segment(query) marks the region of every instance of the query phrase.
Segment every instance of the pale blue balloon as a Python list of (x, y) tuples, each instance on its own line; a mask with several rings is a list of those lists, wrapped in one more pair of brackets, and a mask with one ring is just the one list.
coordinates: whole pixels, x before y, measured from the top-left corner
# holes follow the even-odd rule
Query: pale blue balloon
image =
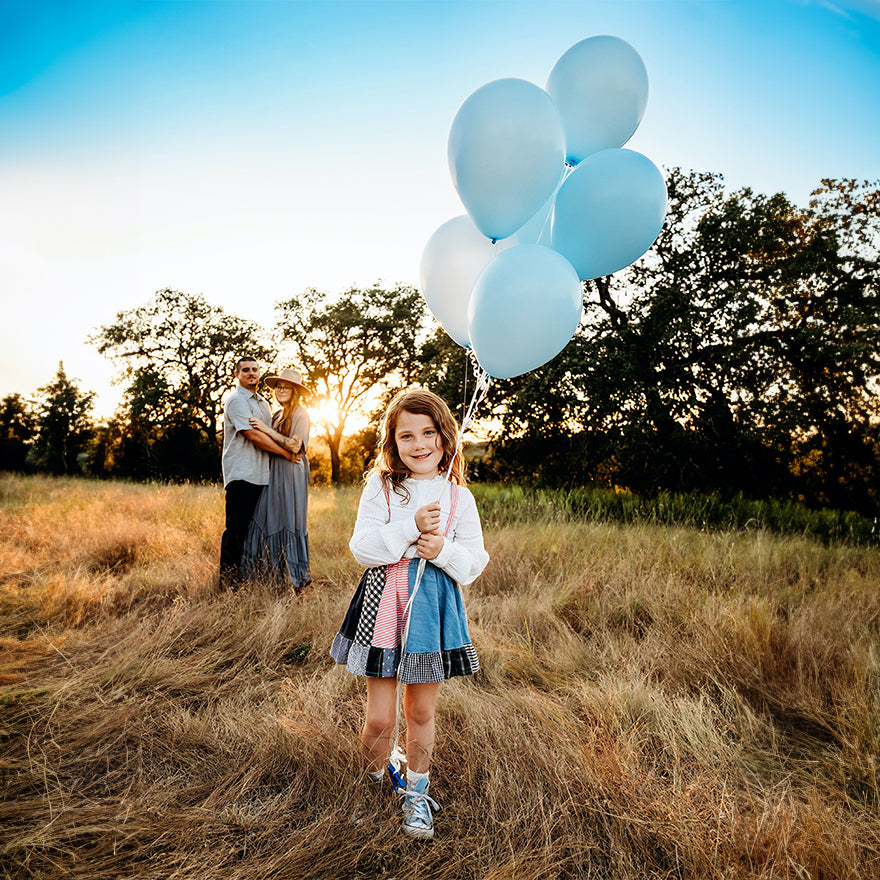
[(425, 247), (420, 264), (420, 285), (423, 296), (431, 312), (451, 338), (462, 347), (468, 348), (467, 308), (473, 286), (481, 271), (498, 253), (518, 243), (513, 237), (493, 243), (476, 228), (469, 216), (460, 215), (444, 223), (432, 234)]
[(565, 137), (558, 109), (547, 93), (532, 83), (519, 79), (500, 79), (482, 86), (466, 99), (453, 119), (448, 142), (448, 160), (453, 182), (469, 215), (478, 229), (490, 239), (505, 239), (527, 222), (550, 196), (562, 175), (564, 167)]
[(617, 37), (603, 35), (588, 38), (574, 45), (560, 57), (549, 76), (546, 89), (556, 103), (563, 121), (566, 140), (566, 162), (575, 165), (591, 154), (606, 149), (620, 147), (630, 139), (644, 115), (648, 97), (648, 80), (646, 68), (640, 56), (631, 45)]
[(595, 154), (582, 161), (568, 176), (556, 196), (551, 235), (552, 247), (569, 260), (583, 281), (610, 274), (631, 264), (649, 249), (661, 231), (667, 211), (667, 190), (661, 171), (642, 154), (627, 149), (610, 149)]
[(468, 305), (468, 328), (471, 345), (482, 368), (494, 378), (509, 378), (535, 369), (553, 358), (566, 346), (576, 330), (582, 313), (582, 288), (576, 272), (567, 260), (554, 250), (540, 245), (518, 245), (502, 252), (485, 267), (475, 282)]

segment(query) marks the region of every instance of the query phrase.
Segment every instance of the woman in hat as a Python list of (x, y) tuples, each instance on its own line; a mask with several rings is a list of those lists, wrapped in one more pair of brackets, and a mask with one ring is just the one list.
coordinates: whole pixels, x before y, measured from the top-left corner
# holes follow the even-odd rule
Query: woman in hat
[(269, 482), (259, 499), (245, 544), (241, 572), (243, 579), (260, 575), (269, 575), (291, 584), (297, 592), (312, 581), (310, 577), (307, 521), (307, 497), (310, 472), (307, 454), (310, 424), (308, 413), (300, 403), (302, 392), (306, 390), (299, 371), (285, 368), (276, 375), (265, 376), (264, 383), (273, 390), (275, 398), (280, 407), (273, 415), (271, 427), (255, 417), (250, 419), (252, 425), (295, 454), (290, 461), (279, 455), (271, 456)]

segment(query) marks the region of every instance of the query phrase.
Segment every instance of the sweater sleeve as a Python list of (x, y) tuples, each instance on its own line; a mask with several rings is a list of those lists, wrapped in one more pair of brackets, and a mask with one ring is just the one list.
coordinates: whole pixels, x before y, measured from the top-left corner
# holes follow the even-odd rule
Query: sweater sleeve
[(362, 492), (354, 532), (348, 545), (358, 563), (367, 567), (392, 564), (400, 560), (411, 545), (418, 540), (419, 531), (416, 525), (414, 512), (388, 523), (388, 507), (380, 478), (374, 474), (370, 479)]
[(451, 537), (447, 535), (443, 547), (437, 557), (432, 561), (434, 565), (446, 572), (456, 582), (465, 586), (473, 582), (484, 570), (489, 560), (489, 556), (485, 549), (479, 516), (473, 496), (467, 488), (461, 487), (459, 491), (458, 512), (455, 519)]

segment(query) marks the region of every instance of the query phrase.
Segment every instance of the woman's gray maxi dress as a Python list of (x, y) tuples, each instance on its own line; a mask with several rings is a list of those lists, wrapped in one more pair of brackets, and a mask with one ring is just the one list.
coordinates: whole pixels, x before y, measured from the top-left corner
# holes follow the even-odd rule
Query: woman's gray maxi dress
[[(298, 591), (310, 581), (307, 517), (307, 497), (310, 473), (307, 451), (310, 424), (308, 414), (301, 405), (294, 410), (290, 434), (299, 436), (304, 441), (299, 462), (293, 462), (280, 455), (271, 455), (269, 483), (261, 494), (246, 539), (241, 568), (242, 577), (248, 579), (258, 576), (274, 577), (289, 583)], [(276, 430), (280, 410), (273, 418), (273, 426)]]

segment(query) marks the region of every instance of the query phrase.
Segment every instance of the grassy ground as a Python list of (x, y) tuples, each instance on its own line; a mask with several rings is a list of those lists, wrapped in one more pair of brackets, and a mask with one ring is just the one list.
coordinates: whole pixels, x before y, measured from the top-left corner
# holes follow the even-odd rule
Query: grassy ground
[(771, 534), (550, 518), (504, 522), (496, 515), (485, 532), (492, 563), (466, 594), (472, 633), (484, 669), (474, 678), (441, 686), (432, 791), (441, 805), (434, 843), (403, 839), (390, 788), (376, 805), (375, 821), (357, 829), (347, 821), (359, 795), (355, 774), (364, 685), (334, 665), (326, 653), (360, 572), (347, 550), (358, 490), (315, 489), (309, 506), (314, 585), (298, 598), (264, 583), (233, 595), (215, 590), (223, 494), (215, 487), (153, 486), (0, 476), (0, 767), (0, 878), (391, 878), (805, 878), (880, 878), (880, 550)]

